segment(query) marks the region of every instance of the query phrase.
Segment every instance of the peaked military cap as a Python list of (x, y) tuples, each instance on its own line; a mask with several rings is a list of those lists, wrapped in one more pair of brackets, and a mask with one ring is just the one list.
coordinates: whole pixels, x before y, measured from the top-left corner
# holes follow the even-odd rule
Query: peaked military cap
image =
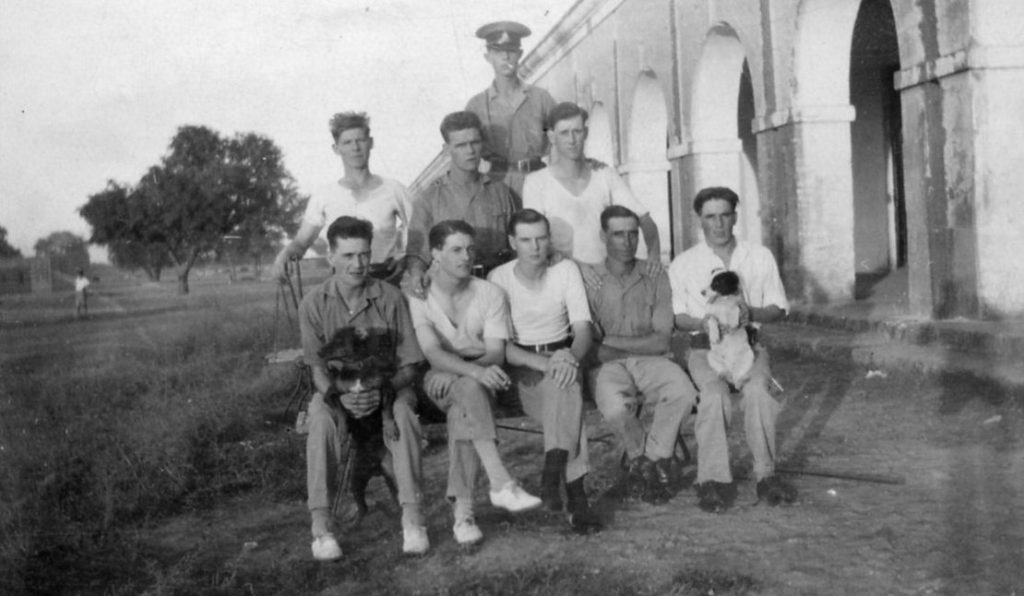
[(507, 51), (517, 51), (521, 49), (520, 39), (531, 34), (531, 30), (524, 25), (511, 21), (502, 21), (487, 24), (479, 28), (476, 32), (476, 37), (486, 40), (487, 49)]

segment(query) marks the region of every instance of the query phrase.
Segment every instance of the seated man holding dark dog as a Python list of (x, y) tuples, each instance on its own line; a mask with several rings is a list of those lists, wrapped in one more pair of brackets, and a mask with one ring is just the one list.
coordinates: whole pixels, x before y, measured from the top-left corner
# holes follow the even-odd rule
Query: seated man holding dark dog
[[(396, 287), (369, 277), (369, 269), (373, 231), (371, 222), (344, 215), (333, 222), (326, 233), (329, 246), (328, 260), (335, 273), (303, 298), (298, 312), (304, 357), (311, 370), (316, 391), (308, 407), (307, 468), (308, 507), (312, 516), (313, 555), (316, 560), (335, 560), (342, 556), (331, 511), (342, 455), (342, 445), (350, 426), (357, 427), (362, 419), (372, 416), (375, 421), (354, 434), (364, 436), (378, 427), (387, 430), (384, 442), (390, 455), (402, 510), (403, 552), (420, 555), (430, 547), (420, 509), (421, 492), (420, 429), (414, 410), (417, 399), (411, 386), (423, 359), (404, 298)], [(354, 364), (354, 372), (346, 374), (346, 366)], [(389, 405), (391, 412), (381, 411)]]
[[(681, 424), (696, 403), (697, 391), (689, 377), (670, 357), (670, 341), (673, 328), (672, 297), (667, 274), (663, 271), (651, 277), (644, 261), (636, 258), (640, 230), (638, 214), (625, 207), (613, 204), (603, 210), (600, 217), (602, 239), (606, 248), (606, 259), (593, 267), (601, 282), (597, 287), (588, 287), (588, 296), (596, 330), (598, 365), (591, 374), (595, 402), (604, 417), (623, 444), (628, 458), (627, 487), (629, 496), (653, 503), (666, 502), (676, 493), (672, 461)], [(641, 405), (650, 408), (653, 414), (649, 429), (645, 430), (637, 414)]]
[[(744, 299), (740, 304), (742, 325), (773, 322), (784, 316), (788, 303), (774, 257), (766, 247), (739, 241), (734, 234), (739, 196), (727, 187), (709, 187), (700, 191), (692, 202), (704, 235), (703, 240), (675, 258), (669, 268), (676, 328), (691, 332), (691, 345), (687, 360), (689, 372), (700, 393), (696, 427), (698, 450), (698, 471), (696, 488), (700, 508), (710, 512), (720, 512), (727, 507), (732, 496), (732, 483), (726, 429), (732, 410), (730, 385), (709, 362), (710, 341), (707, 334), (713, 316), (709, 311), (704, 291), (719, 269), (737, 273)], [(771, 505), (795, 501), (796, 489), (775, 474), (776, 444), (776, 422), (781, 406), (770, 391), (773, 382), (766, 348), (754, 343), (754, 362), (741, 387), (746, 439), (752, 453), (757, 496)]]
[(502, 368), (505, 360), (505, 343), (509, 338), (508, 307), (502, 291), (492, 283), (474, 277), (475, 230), (462, 220), (447, 220), (434, 225), (428, 233), (434, 272), (424, 298), (410, 298), (410, 309), (420, 345), (432, 368), (423, 380), (427, 397), (447, 415), (449, 462), (447, 497), (454, 505), (454, 535), (460, 546), (478, 543), (483, 536), (473, 517), (473, 491), (481, 462), (490, 484), (490, 500), (493, 505), (515, 513), (540, 507), (540, 499), (524, 491), (505, 468), (497, 448), (495, 419), (492, 409), (495, 392), (509, 388), (510, 379)]

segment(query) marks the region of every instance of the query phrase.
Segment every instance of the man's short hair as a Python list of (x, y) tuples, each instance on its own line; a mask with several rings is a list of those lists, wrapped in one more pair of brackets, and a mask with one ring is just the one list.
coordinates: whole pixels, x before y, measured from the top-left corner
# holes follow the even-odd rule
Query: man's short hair
[(342, 133), (347, 130), (354, 129), (362, 129), (368, 137), (370, 134), (369, 118), (365, 112), (358, 112), (351, 111), (333, 114), (329, 122), (330, 131), (335, 142), (337, 142)]
[(372, 223), (366, 220), (350, 216), (341, 216), (332, 222), (328, 229), (326, 235), (329, 246), (333, 251), (339, 239), (365, 239), (372, 244), (373, 232), (373, 228)]
[(511, 216), (507, 226), (507, 234), (514, 237), (516, 234), (516, 227), (521, 224), (527, 224), (544, 223), (549, 234), (550, 232), (550, 223), (547, 217), (538, 211), (530, 208), (526, 208), (515, 212)]
[(577, 104), (570, 102), (564, 102), (556, 105), (549, 113), (545, 125), (548, 130), (554, 130), (556, 124), (561, 121), (570, 119), (578, 116), (582, 117), (584, 125), (587, 123), (589, 116), (588, 112)]
[(739, 197), (734, 191), (727, 187), (706, 187), (698, 192), (694, 199), (693, 206), (695, 213), (700, 214), (703, 206), (707, 202), (715, 199), (724, 200), (729, 202), (734, 212), (739, 202)]
[(445, 242), (449, 236), (459, 233), (467, 235), (475, 238), (475, 230), (471, 225), (462, 220), (445, 220), (434, 225), (429, 231), (428, 240), (430, 248), (439, 250), (443, 249)]
[(440, 126), (440, 132), (446, 144), (449, 140), (449, 136), (451, 132), (471, 129), (475, 129), (482, 134), (483, 129), (481, 120), (475, 113), (468, 111), (459, 111), (448, 114), (444, 118)]
[(632, 218), (639, 224), (640, 220), (639, 216), (632, 210), (622, 205), (613, 204), (605, 208), (600, 215), (601, 229), (606, 232), (608, 229), (608, 222), (614, 218)]

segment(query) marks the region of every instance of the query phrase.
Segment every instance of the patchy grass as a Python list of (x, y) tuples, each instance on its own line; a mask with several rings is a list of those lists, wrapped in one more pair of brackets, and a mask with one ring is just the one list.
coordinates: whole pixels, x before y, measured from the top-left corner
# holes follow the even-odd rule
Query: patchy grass
[(11, 367), (4, 371), (0, 408), (0, 560), (0, 593), (108, 592), (136, 593), (160, 574), (133, 535), (133, 528), (181, 512), (206, 508), (223, 498), (244, 491), (255, 491), (270, 499), (297, 499), (304, 493), (301, 453), (265, 415), (282, 407), (291, 379), (264, 371), (263, 358), (273, 340), (267, 312), (259, 310), (243, 314), (211, 299), (154, 348), (121, 350), (115, 356), (80, 368), (52, 353), (32, 359), (32, 366)]

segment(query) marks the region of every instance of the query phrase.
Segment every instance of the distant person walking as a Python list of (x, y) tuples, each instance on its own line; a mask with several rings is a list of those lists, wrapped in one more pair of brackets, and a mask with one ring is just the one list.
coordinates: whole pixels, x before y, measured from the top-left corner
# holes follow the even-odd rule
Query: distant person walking
[(79, 268), (75, 282), (75, 313), (76, 319), (88, 315), (87, 299), (88, 297), (88, 288), (91, 283), (83, 270)]

